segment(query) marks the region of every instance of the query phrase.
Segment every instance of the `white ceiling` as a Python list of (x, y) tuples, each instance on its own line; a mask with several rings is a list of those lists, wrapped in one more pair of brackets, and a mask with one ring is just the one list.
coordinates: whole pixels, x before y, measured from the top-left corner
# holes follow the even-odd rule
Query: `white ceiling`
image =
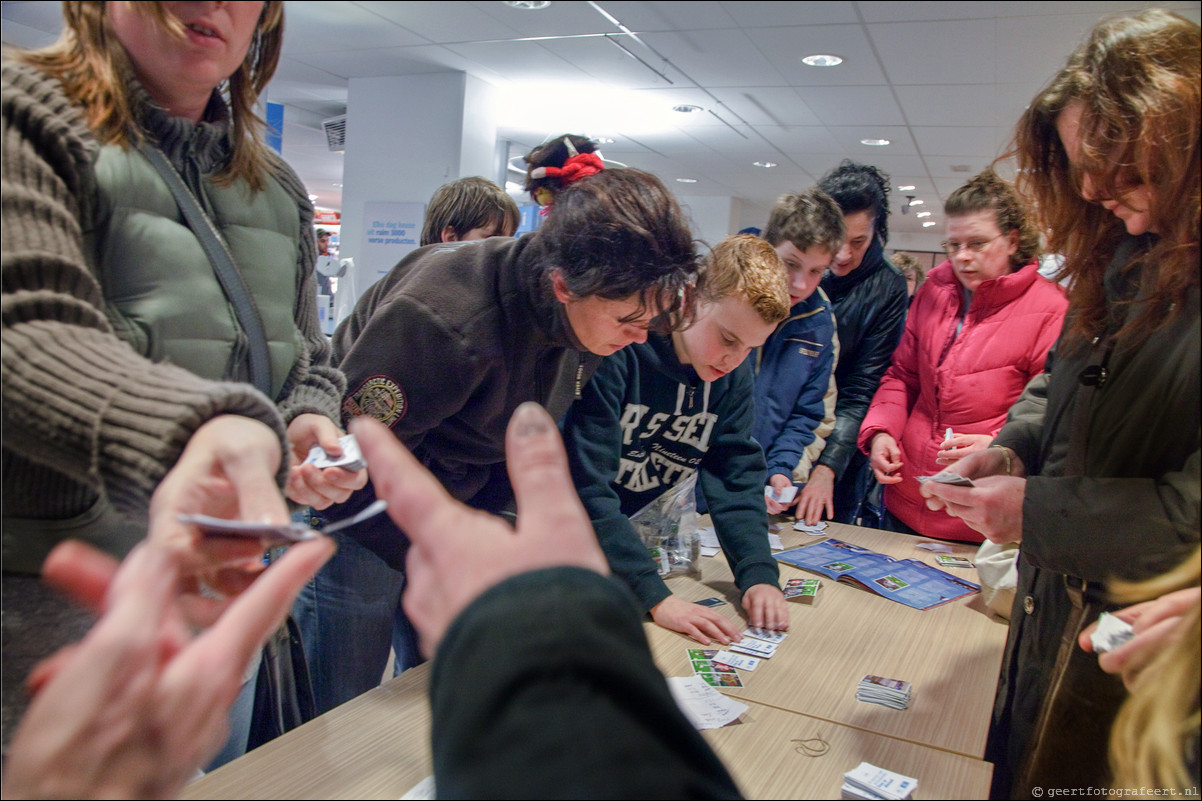
[[(542, 11), (518, 10), (493, 0), (462, 2), (360, 2), (287, 2), (285, 48), (267, 99), (285, 104), (284, 154), (325, 208), (341, 207), (342, 155), (328, 152), (319, 121), (345, 112), (348, 78), (462, 70), (503, 87), (571, 81), (584, 96), (610, 86), (670, 105), (689, 102), (706, 108), (657, 133), (599, 130), (581, 132), (616, 139), (602, 148), (606, 158), (654, 172), (681, 195), (740, 197), (744, 225), (761, 225), (776, 195), (809, 185), (845, 156), (875, 164), (892, 174), (894, 212), (908, 193), (922, 199), (942, 233), (942, 199), (1002, 152), (1022, 109), (1094, 23), (1104, 15), (1160, 5), (1199, 22), (1198, 2), (647, 2), (558, 0)], [(53, 42), (61, 24), (58, 2), (2, 2), (3, 43), (32, 48)], [(531, 113), (519, 126), (500, 129), (517, 154), (562, 131)], [(803, 66), (801, 56), (829, 52), (845, 58), (841, 66), (823, 69)], [(898, 234), (923, 232), (916, 215), (892, 214), (889, 227)], [(863, 138), (891, 139), (887, 148), (862, 145)], [(777, 162), (775, 169), (755, 168), (753, 161)], [(552, 113), (558, 101), (550, 95), (544, 105)], [(895, 187), (909, 184), (917, 189), (902, 193)], [(631, 32), (623, 33), (602, 10)]]

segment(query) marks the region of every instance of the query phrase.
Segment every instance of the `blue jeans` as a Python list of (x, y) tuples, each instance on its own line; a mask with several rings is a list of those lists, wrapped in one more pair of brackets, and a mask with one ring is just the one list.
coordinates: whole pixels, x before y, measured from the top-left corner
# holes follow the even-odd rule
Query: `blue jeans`
[(396, 651), (394, 674), (421, 663), (416, 634), (400, 606), (406, 577), (353, 539), (336, 532), (338, 552), (301, 591), (293, 608), (293, 614), (301, 630), (318, 713), (323, 713), (379, 685), (387, 662), (390, 648)]

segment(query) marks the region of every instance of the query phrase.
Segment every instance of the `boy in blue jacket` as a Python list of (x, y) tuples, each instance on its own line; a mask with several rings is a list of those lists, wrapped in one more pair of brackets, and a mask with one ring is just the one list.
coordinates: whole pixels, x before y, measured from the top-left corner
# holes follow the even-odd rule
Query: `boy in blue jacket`
[(564, 420), (564, 435), (573, 479), (612, 570), (630, 585), (642, 606), (660, 626), (687, 634), (707, 646), (712, 639), (727, 644), (740, 638), (739, 628), (717, 611), (673, 597), (628, 517), (699, 469), (698, 484), (707, 497), (714, 526), (743, 597), (743, 606), (751, 626), (786, 629), (789, 614), (778, 584), (779, 572), (768, 543), (763, 488), (766, 476), (763, 452), (751, 434), (754, 420), (753, 369), (745, 357), (764, 342), (789, 312), (786, 270), (770, 244), (754, 236), (734, 236), (716, 245), (691, 291), (694, 315), (690, 326), (670, 334), (652, 333), (645, 343), (634, 344), (606, 358)]
[[(811, 464), (823, 448), (825, 435), (833, 428), (835, 396), (832, 374), (837, 356), (838, 343), (832, 305), (818, 285), (846, 235), (842, 211), (831, 197), (816, 187), (781, 197), (774, 206), (762, 236), (775, 250), (788, 270), (790, 311), (786, 320), (780, 324), (755, 356), (755, 438), (764, 448), (769, 486), (778, 492), (806, 482)], [(803, 490), (791, 503), (765, 498), (769, 514), (781, 514), (797, 502), (797, 517), (813, 524), (819, 520), (823, 499)]]

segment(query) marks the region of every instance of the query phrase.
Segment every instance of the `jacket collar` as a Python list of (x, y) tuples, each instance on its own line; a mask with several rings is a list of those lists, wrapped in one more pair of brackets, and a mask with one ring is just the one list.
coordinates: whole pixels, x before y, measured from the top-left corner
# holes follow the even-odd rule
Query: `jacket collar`
[(882, 270), (887, 269), (897, 269), (884, 258), (883, 247), (878, 236), (874, 236), (873, 240), (863, 257), (860, 266), (845, 276), (839, 276), (828, 270), (820, 282), (825, 291), (834, 298), (841, 297)]
[[(978, 311), (1001, 307), (1021, 297), (1036, 280), (1040, 280), (1037, 262), (1033, 262), (1016, 271), (982, 283), (973, 294), (970, 309)], [(941, 287), (946, 291), (958, 295), (962, 295), (962, 286), (949, 259), (937, 266), (928, 274), (927, 281)]]
[(218, 92), (214, 91), (200, 121), (195, 123), (184, 117), (172, 116), (156, 103), (136, 78), (131, 73), (126, 77), (131, 88), (130, 97), (134, 115), (143, 131), (150, 139), (172, 162), (181, 172), (185, 162), (193, 160), (202, 175), (217, 172), (224, 166), (232, 151), (231, 137), (231, 119), (228, 107)]

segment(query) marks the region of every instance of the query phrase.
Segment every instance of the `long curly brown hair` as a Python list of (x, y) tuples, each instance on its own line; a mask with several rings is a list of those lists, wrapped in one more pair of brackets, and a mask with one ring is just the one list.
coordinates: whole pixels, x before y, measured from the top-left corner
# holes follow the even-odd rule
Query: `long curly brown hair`
[[(1200, 90), (1200, 26), (1164, 10), (1153, 10), (1100, 22), (1063, 68), (1033, 100), (1019, 122), (1012, 152), (1018, 159), (1018, 188), (1034, 201), (1048, 237), (1049, 251), (1064, 254), (1071, 306), (1063, 344), (1075, 348), (1104, 332), (1110, 313), (1103, 284), (1104, 274), (1124, 233), (1124, 224), (1099, 204), (1082, 198), (1082, 173), (1088, 173), (1101, 194), (1114, 198), (1141, 184), (1151, 189), (1150, 228), (1160, 236), (1150, 251), (1133, 257), (1123, 270), (1143, 269), (1140, 306), (1114, 338), (1134, 345), (1181, 312), (1180, 298), (1199, 281), (1199, 226), (1202, 198), (1199, 162)], [(1077, 169), (1071, 165), (1056, 128), (1057, 117), (1071, 104), (1081, 104), (1081, 151)]]
[[(70, 99), (82, 106), (89, 127), (102, 144), (132, 145), (142, 143), (143, 134), (135, 119), (126, 77), (133, 74), (130, 60), (108, 24), (106, 3), (98, 0), (71, 0), (63, 3), (64, 29), (59, 41), (41, 50), (14, 53), (13, 57), (59, 79)], [(231, 110), (233, 154), (228, 164), (214, 177), (220, 184), (243, 178), (254, 188), (259, 190), (269, 152), (261, 137), (266, 123), (254, 113), (259, 96), (273, 75), (281, 53), (284, 24), (283, 0), (268, 0), (264, 5), (252, 43), (242, 64), (225, 84), (224, 93)], [(185, 34), (182, 23), (159, 2), (131, 3), (135, 11), (152, 19), (160, 28), (181, 39)]]

